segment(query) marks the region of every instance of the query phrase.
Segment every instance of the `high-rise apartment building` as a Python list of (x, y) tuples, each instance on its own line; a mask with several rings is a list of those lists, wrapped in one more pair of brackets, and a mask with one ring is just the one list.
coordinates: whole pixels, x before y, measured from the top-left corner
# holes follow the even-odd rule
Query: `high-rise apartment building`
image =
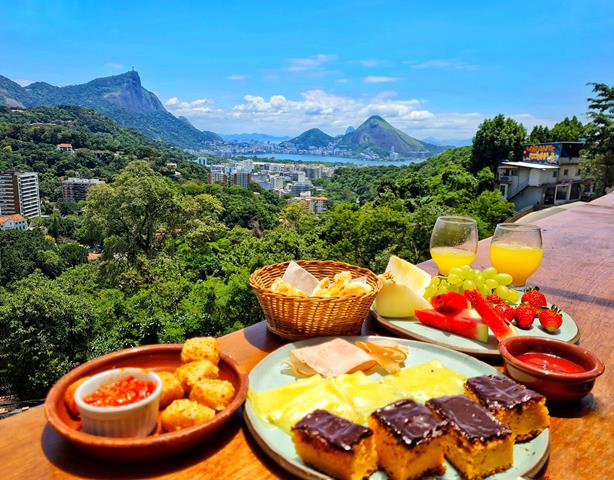
[(37, 173), (31, 172), (21, 172), (9, 171), (4, 173), (0, 174), (0, 214), (5, 215), (21, 214), (25, 217), (37, 217), (41, 216), (41, 212), (39, 186)]
[(233, 185), (237, 185), (246, 188), (248, 188), (251, 181), (251, 173), (249, 173), (241, 171), (238, 171), (232, 175), (232, 183)]
[(86, 199), (88, 190), (91, 186), (103, 183), (101, 180), (95, 179), (71, 178), (63, 180), (63, 199), (66, 201), (80, 201)]

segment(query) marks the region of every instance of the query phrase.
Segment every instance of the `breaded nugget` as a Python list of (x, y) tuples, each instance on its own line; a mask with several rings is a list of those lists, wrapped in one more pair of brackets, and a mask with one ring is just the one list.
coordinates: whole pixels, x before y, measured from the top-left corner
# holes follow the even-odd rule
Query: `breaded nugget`
[(78, 416), (79, 414), (75, 399), (75, 393), (78, 387), (86, 380), (91, 377), (87, 376), (79, 379), (71, 384), (66, 390), (64, 396), (64, 400), (67, 408), (72, 415)]
[(210, 408), (193, 401), (186, 399), (175, 400), (162, 412), (161, 417), (162, 427), (164, 431), (169, 432), (175, 431), (203, 423), (208, 421), (215, 416), (215, 411)]
[(232, 383), (225, 380), (213, 379), (204, 379), (195, 384), (190, 393), (189, 399), (195, 401), (201, 404), (209, 407), (218, 411), (223, 410), (232, 400), (235, 391)]
[(160, 410), (165, 407), (175, 400), (184, 398), (185, 393), (181, 383), (173, 373), (162, 371), (164, 372), (156, 372), (162, 381), (162, 390), (160, 395), (159, 406)]
[(355, 282), (354, 281), (345, 286), (341, 294), (344, 296), (356, 295), (360, 295), (368, 293), (372, 290), (371, 286), (367, 284), (363, 283)]
[(200, 360), (184, 364), (175, 371), (175, 375), (180, 382), (185, 392), (190, 392), (192, 388), (199, 380), (207, 378), (217, 378), (219, 373), (218, 367), (208, 360)]
[(181, 353), (181, 359), (183, 363), (186, 363), (201, 360), (208, 360), (215, 365), (219, 364), (220, 353), (220, 349), (216, 339), (213, 337), (196, 337), (187, 340), (184, 344)]

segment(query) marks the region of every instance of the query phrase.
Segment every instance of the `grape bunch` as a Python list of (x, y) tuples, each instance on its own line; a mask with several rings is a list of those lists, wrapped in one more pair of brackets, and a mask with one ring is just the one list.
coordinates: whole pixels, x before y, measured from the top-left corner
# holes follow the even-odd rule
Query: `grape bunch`
[(452, 291), (462, 293), (466, 290), (472, 290), (476, 289), (485, 297), (491, 294), (495, 294), (508, 303), (516, 303), (520, 297), (518, 291), (508, 287), (512, 281), (512, 275), (505, 273), (499, 273), (494, 267), (490, 267), (483, 270), (473, 269), (468, 265), (450, 269), (448, 276), (439, 276), (433, 277), (431, 283), (426, 289), (424, 296), (427, 299), (435, 295), (445, 293)]

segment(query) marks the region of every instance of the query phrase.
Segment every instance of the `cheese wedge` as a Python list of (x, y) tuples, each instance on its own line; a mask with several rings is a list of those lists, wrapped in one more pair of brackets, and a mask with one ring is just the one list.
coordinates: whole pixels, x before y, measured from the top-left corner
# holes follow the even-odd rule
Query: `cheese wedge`
[(300, 348), (290, 352), (289, 355), (294, 370), (305, 376), (319, 374), (325, 377), (329, 377), (361, 370), (367, 370), (373, 367), (376, 363), (374, 359), (364, 351), (352, 344), (339, 338), (337, 338), (318, 345)]

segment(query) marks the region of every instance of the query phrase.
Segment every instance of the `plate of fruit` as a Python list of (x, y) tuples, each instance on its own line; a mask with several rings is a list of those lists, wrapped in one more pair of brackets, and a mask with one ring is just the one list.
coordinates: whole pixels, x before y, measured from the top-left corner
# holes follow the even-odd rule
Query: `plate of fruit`
[(420, 268), (402, 259), (392, 256), (384, 274), (380, 275), (383, 285), (377, 297), (372, 311), (376, 321), (386, 329), (402, 337), (415, 339), (435, 344), (480, 357), (499, 357), (498, 342), (507, 336), (518, 335), (551, 338), (575, 344), (580, 336), (578, 327), (572, 318), (557, 306), (549, 303), (545, 295), (536, 286), (521, 293), (510, 287), (511, 276), (497, 271), (492, 267), (482, 270), (473, 269), (467, 266), (451, 270), (449, 275), (432, 277)]

